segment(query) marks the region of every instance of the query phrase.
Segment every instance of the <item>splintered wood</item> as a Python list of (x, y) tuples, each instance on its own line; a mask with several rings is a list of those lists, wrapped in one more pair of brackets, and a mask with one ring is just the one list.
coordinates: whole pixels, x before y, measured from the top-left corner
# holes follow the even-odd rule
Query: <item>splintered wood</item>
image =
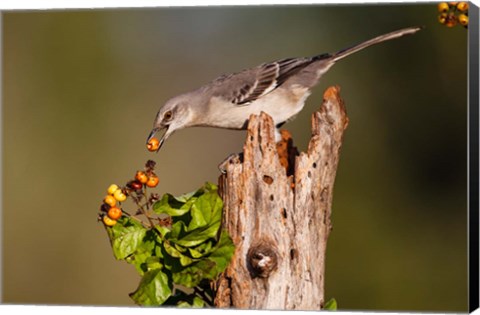
[(327, 241), (332, 225), (330, 220), (335, 176), (338, 164), (343, 135), (348, 123), (345, 107), (339, 95), (339, 87), (331, 87), (326, 90), (322, 107), (312, 115), (312, 133), (307, 152), (299, 153), (293, 146), (291, 138), (286, 132), (282, 133), (283, 141), (276, 145), (272, 119), (265, 113), (250, 117), (246, 141), (243, 150), (243, 162), (238, 157), (226, 164), (226, 173), (219, 178), (220, 189), (224, 203), (223, 227), (227, 229), (236, 247), (235, 254), (229, 266), (217, 283), (215, 306), (224, 308), (229, 307), (248, 309), (320, 310), (324, 303), (324, 284), (325, 256)]

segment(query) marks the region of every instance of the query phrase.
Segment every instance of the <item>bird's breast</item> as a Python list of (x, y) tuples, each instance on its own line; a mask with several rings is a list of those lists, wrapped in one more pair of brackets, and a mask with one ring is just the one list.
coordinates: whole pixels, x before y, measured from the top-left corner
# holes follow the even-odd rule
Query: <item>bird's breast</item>
[(268, 94), (248, 104), (240, 105), (231, 103), (220, 97), (213, 97), (208, 107), (208, 114), (205, 113), (209, 120), (202, 124), (208, 126), (221, 128), (234, 129), (246, 129), (248, 120), (251, 114), (259, 114), (263, 111), (271, 116), (275, 124), (278, 124), (286, 121), (300, 112), (304, 105), (305, 101), (310, 94), (307, 88), (298, 85), (294, 85), (289, 87), (280, 87)]

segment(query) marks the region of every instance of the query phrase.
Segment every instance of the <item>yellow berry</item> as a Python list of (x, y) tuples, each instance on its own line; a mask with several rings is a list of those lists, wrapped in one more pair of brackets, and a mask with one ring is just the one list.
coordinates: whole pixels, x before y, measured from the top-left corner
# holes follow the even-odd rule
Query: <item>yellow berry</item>
[(116, 200), (112, 195), (108, 195), (104, 198), (104, 202), (110, 206), (113, 207), (116, 205)]
[(443, 3), (439, 3), (438, 6), (438, 11), (441, 12), (447, 12), (449, 9), (449, 5), (445, 2), (441, 2)]
[(114, 192), (114, 197), (117, 201), (121, 202), (126, 200), (127, 196), (126, 198), (126, 195), (119, 189)]
[(464, 25), (468, 25), (468, 16), (464, 14), (460, 14), (458, 17), (458, 20), (460, 24), (466, 26)]
[(110, 226), (110, 227), (116, 224), (117, 222), (116, 220), (112, 219), (105, 215), (102, 220), (103, 220), (103, 221), (106, 226)]
[(467, 2), (459, 2), (457, 6), (457, 9), (460, 11), (467, 11), (469, 8), (469, 6)]
[(109, 194), (113, 195), (115, 191), (116, 191), (120, 188), (115, 184), (113, 184), (109, 186), (107, 191), (108, 191)]
[(447, 14), (445, 13), (443, 13), (438, 16), (438, 20), (441, 24), (445, 24), (445, 23), (447, 19)]

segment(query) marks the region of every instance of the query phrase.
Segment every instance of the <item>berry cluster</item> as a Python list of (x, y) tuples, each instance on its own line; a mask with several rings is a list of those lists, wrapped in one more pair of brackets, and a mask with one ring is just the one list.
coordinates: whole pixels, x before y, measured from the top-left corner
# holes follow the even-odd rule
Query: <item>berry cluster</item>
[(448, 27), (453, 27), (459, 23), (468, 29), (468, 12), (469, 6), (468, 2), (442, 2), (438, 4), (439, 17), (438, 15), (438, 21)]
[(107, 188), (108, 195), (104, 198), (104, 202), (101, 207), (101, 211), (107, 213), (102, 216), (102, 220), (104, 224), (108, 226), (112, 226), (116, 224), (118, 219), (122, 216), (122, 211), (117, 205), (117, 201), (120, 202), (125, 201), (127, 197), (125, 193), (117, 185), (113, 184)]
[(110, 185), (107, 190), (108, 194), (104, 197), (103, 202), (100, 208), (99, 220), (102, 220), (105, 225), (110, 227), (115, 225), (117, 221), (123, 214), (130, 215), (123, 211), (120, 205), (116, 205), (118, 201), (121, 205), (129, 196), (137, 206), (138, 210), (135, 214), (145, 214), (150, 221), (150, 219), (146, 214), (145, 208), (148, 209), (153, 203), (159, 199), (158, 194), (153, 193), (147, 198), (146, 187), (153, 188), (159, 184), (159, 177), (154, 173), (155, 162), (151, 160), (146, 162), (144, 171), (137, 171), (134, 179), (129, 181), (123, 188), (115, 184)]

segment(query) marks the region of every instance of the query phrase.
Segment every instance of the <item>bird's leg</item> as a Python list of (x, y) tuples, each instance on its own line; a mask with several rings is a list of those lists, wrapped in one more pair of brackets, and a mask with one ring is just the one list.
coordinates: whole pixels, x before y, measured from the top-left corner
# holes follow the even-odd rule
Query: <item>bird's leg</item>
[(243, 152), (239, 153), (233, 153), (228, 156), (218, 165), (218, 168), (222, 174), (226, 174), (226, 169), (228, 164), (230, 163), (234, 163), (235, 161), (236, 160), (243, 161)]
[(279, 129), (280, 128), (275, 128), (275, 143), (279, 144), (278, 143), (283, 140), (281, 133)]
[(275, 132), (275, 143), (279, 144), (278, 143), (283, 140), (283, 138), (280, 129), (286, 122), (286, 121), (283, 122), (276, 124), (274, 132)]

